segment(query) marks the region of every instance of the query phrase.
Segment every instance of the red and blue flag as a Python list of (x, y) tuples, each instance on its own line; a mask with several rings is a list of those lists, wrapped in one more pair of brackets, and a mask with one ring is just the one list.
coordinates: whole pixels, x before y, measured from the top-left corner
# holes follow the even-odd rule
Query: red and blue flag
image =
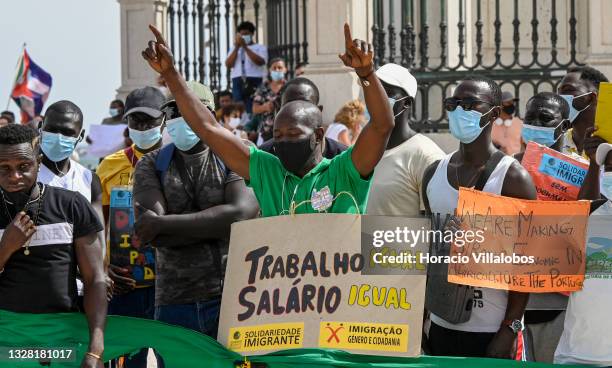
[(22, 123), (32, 120), (35, 116), (41, 113), (50, 91), (52, 84), (52, 76), (36, 64), (30, 57), (25, 49), (19, 61), (17, 69), (17, 73), (11, 97), (20, 108), (21, 112)]

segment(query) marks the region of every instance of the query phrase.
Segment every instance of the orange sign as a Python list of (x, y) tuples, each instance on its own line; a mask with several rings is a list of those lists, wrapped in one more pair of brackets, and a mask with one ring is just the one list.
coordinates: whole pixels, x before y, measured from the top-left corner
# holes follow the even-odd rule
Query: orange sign
[(530, 174), (537, 191), (538, 200), (569, 201), (574, 201), (578, 199), (578, 195), (588, 169), (588, 164), (547, 147), (533, 142), (529, 142), (523, 157), (521, 164)]
[(556, 292), (581, 290), (584, 279), (586, 256), (585, 248), (586, 240), (586, 230), (590, 206), (589, 201), (568, 201), (562, 202), (523, 200), (499, 196), (470, 189), (460, 188), (457, 212), (464, 230), (480, 231), (484, 232), (483, 237), (470, 242), (464, 242), (462, 246), (452, 244), (451, 255), (462, 261), (449, 264), (448, 281), (453, 283), (523, 292)]

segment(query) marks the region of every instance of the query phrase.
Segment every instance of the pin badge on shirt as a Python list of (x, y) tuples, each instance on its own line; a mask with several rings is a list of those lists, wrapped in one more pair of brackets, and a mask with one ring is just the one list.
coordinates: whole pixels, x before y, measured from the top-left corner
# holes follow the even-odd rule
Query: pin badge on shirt
[(320, 212), (324, 211), (331, 207), (333, 201), (333, 197), (328, 186), (326, 186), (319, 191), (313, 189), (311, 199), (311, 204), (314, 209)]

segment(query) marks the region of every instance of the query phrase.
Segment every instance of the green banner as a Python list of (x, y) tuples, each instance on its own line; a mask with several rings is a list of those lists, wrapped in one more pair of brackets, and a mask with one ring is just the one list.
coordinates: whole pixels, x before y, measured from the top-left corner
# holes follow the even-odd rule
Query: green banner
[[(143, 347), (153, 347), (163, 358), (167, 368), (199, 367), (222, 368), (233, 368), (237, 362), (244, 361), (244, 357), (225, 348), (212, 338), (187, 329), (153, 321), (127, 317), (108, 316), (106, 329), (104, 360), (110, 360), (123, 355), (137, 352)], [(88, 326), (84, 315), (74, 313), (52, 314), (19, 314), (0, 310), (0, 368), (42, 367), (35, 358), (28, 361), (18, 360), (15, 353), (11, 358), (8, 353), (12, 350), (59, 350), (72, 351), (73, 361), (54, 361), (50, 367), (79, 367), (82, 358), (87, 350), (88, 336)], [(257, 363), (263, 363), (270, 368), (286, 368), (299, 366), (316, 367), (347, 367), (424, 368), (451, 367), (455, 368), (524, 367), (542, 368), (551, 367), (573, 367), (566, 365), (562, 366), (534, 363), (526, 363), (503, 360), (422, 356), (417, 358), (389, 357), (353, 354), (337, 350), (309, 349), (294, 349), (248, 358), (257, 367)]]

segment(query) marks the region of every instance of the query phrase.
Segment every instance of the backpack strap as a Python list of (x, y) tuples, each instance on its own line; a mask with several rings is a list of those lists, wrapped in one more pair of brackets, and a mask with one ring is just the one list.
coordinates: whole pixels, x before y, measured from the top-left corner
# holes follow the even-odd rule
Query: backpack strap
[(493, 172), (505, 155), (502, 151), (498, 150), (492, 154), (486, 164), (485, 168), (483, 172), (480, 176), (474, 188), (477, 190), (482, 191), (488, 180)]
[(172, 143), (160, 148), (160, 151), (157, 156), (155, 164), (156, 172), (161, 185), (163, 182), (166, 174), (170, 166), (176, 146)]

